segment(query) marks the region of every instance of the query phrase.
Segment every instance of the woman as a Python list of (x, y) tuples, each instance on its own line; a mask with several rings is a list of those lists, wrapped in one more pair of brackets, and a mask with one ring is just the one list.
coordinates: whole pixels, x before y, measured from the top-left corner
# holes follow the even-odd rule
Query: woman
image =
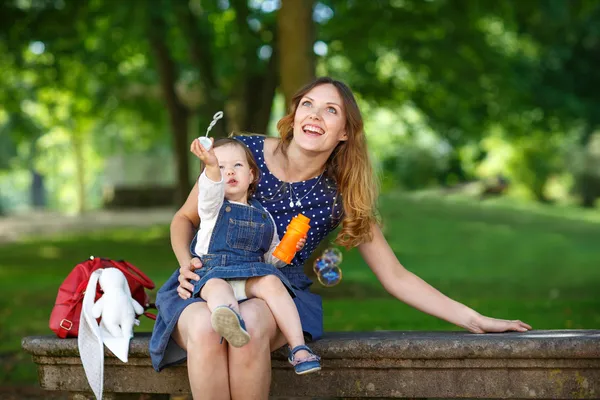
[[(300, 90), (293, 98), (290, 112), (277, 123), (281, 138), (239, 137), (253, 152), (263, 176), (257, 192), (258, 201), (274, 216), (281, 237), (290, 218), (300, 212), (311, 218), (311, 229), (304, 250), (297, 254), (292, 265), (281, 270), (296, 287), (296, 303), (306, 335), (316, 341), (322, 335), (322, 311), (320, 299), (308, 291), (310, 282), (302, 272), (302, 265), (321, 240), (341, 223), (337, 243), (346, 247), (357, 247), (365, 261), (389, 293), (400, 300), (422, 311), (477, 333), (528, 330), (530, 326), (522, 322), (489, 318), (447, 297), (404, 268), (397, 259), (378, 226), (375, 216), (376, 189), (368, 156), (362, 118), (352, 92), (344, 83), (327, 78), (320, 78)], [(194, 286), (188, 281), (199, 279), (193, 271), (201, 266), (200, 260), (190, 256), (190, 243), (199, 224), (196, 202), (198, 187), (194, 186), (186, 202), (174, 216), (171, 226), (171, 243), (180, 266), (178, 296), (189, 304), (177, 318), (168, 347), (150, 344), (153, 357), (165, 357), (172, 362), (181, 362), (187, 350), (188, 375), (194, 397), (217, 399), (267, 399), (270, 385), (270, 352), (284, 345), (285, 341), (269, 309), (262, 300), (252, 299), (240, 304), (240, 311), (253, 340), (240, 349), (219, 344), (219, 337), (211, 328), (210, 313), (205, 304), (190, 297)]]

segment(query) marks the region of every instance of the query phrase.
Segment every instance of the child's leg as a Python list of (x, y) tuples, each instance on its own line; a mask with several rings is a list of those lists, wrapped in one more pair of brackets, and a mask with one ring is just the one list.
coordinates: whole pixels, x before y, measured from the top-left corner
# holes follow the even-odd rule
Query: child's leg
[(240, 316), (239, 306), (234, 295), (233, 289), (229, 283), (222, 279), (210, 279), (203, 287), (200, 294), (201, 298), (207, 301), (208, 308), (211, 312), (211, 322), (213, 329), (225, 339), (230, 344), (235, 347), (240, 347), (246, 344), (250, 340), (250, 336), (246, 330), (245, 325)]
[(212, 314), (216, 307), (224, 305), (229, 306), (239, 314), (239, 306), (234, 294), (232, 287), (223, 279), (214, 278), (208, 280), (202, 288), (200, 292), (200, 297), (207, 302), (208, 307)]
[[(289, 346), (293, 348), (297, 346), (305, 344), (300, 318), (296, 306), (287, 289), (280, 279), (273, 275), (266, 275), (268, 276), (249, 278), (246, 284), (246, 294), (248, 298), (256, 297), (265, 301), (271, 310), (278, 326), (288, 341)], [(300, 350), (295, 355), (298, 359), (306, 358), (311, 354), (304, 350)]]

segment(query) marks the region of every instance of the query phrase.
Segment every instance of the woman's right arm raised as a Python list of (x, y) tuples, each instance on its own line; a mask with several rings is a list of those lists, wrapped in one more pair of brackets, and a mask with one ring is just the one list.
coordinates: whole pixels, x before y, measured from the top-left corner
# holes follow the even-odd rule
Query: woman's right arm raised
[(193, 290), (193, 286), (189, 281), (190, 279), (199, 280), (199, 276), (193, 272), (194, 269), (202, 267), (199, 258), (192, 258), (190, 251), (190, 244), (194, 236), (199, 225), (200, 220), (198, 214), (198, 185), (197, 181), (185, 202), (175, 214), (170, 225), (170, 235), (171, 245), (180, 267), (180, 272), (178, 294), (183, 298), (189, 298)]

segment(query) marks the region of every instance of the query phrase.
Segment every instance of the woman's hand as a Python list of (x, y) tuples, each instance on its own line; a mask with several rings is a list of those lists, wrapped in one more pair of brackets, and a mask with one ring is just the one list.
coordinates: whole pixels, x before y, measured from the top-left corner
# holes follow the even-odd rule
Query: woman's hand
[(200, 277), (194, 272), (197, 269), (202, 268), (202, 264), (199, 258), (195, 257), (190, 260), (189, 265), (182, 265), (179, 270), (180, 274), (178, 278), (179, 283), (179, 287), (177, 289), (178, 294), (181, 298), (185, 300), (190, 298), (193, 292), (194, 286), (190, 281), (191, 280), (199, 281)]
[(508, 320), (492, 318), (478, 314), (466, 327), (471, 333), (486, 333), (510, 331), (525, 332), (532, 329), (530, 325), (519, 320)]

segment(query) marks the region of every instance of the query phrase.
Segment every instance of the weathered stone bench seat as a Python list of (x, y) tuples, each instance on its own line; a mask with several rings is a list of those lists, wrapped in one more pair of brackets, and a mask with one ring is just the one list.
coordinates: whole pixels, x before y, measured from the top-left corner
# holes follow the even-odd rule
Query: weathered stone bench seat
[[(537, 398), (600, 398), (600, 330), (554, 330), (530, 332), (476, 335), (465, 332), (401, 332), (397, 331), (330, 333), (323, 339), (311, 345), (323, 359), (323, 371), (298, 377), (285, 359), (284, 350), (273, 353), (273, 380), (271, 388), (271, 396), (317, 398), (508, 398), (514, 399)], [(186, 365), (174, 367), (157, 374), (151, 367), (148, 350), (149, 334), (138, 333), (132, 341), (129, 361), (126, 365), (106, 351), (104, 389), (106, 393), (159, 393), (180, 394), (189, 392)], [(50, 336), (24, 337), (22, 347), (33, 356), (34, 362), (38, 364), (40, 385), (43, 389), (85, 393), (89, 389), (78, 353), (76, 339), (60, 339)]]

